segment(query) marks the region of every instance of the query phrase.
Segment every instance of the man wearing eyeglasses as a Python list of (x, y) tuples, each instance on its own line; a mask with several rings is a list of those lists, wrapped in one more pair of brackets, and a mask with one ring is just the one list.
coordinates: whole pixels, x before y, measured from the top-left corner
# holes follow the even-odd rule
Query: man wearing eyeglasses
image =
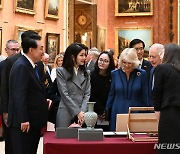
[(151, 63), (143, 58), (144, 52), (145, 44), (142, 40), (138, 39), (134, 39), (130, 42), (129, 47), (131, 48), (135, 48), (136, 50), (137, 55), (140, 62), (139, 68), (140, 68), (146, 71), (147, 75), (148, 80), (149, 79), (150, 73), (150, 71), (152, 67)]
[(5, 51), (6, 52), (8, 57), (10, 57), (10, 56), (18, 53), (19, 51), (19, 45), (17, 41), (15, 40), (9, 40), (8, 42), (7, 40)]
[[(0, 114), (2, 114), (2, 121), (4, 133), (5, 143), (5, 154), (11, 154), (12, 152), (11, 143), (12, 145), (11, 141), (11, 137), (9, 131), (9, 130), (6, 123), (7, 119), (7, 115), (8, 111), (7, 112), (7, 107), (5, 107), (4, 102), (3, 103), (1, 98), (0, 99)], [(12, 57), (10, 56), (17, 54), (19, 51), (19, 47), (20, 49), (19, 43), (15, 40), (8, 40), (6, 44), (5, 51), (6, 52), (8, 57)], [(4, 67), (7, 59), (0, 62), (0, 82), (1, 80), (3, 67)], [(1, 86), (1, 82), (0, 83), (0, 88)], [(0, 97), (1, 97), (1, 93), (0, 92)]]

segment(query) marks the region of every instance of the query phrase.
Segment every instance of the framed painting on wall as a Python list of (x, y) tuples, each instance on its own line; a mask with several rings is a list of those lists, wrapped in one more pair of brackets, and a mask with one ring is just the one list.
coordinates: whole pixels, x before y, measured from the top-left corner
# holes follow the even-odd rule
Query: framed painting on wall
[(17, 40), (20, 45), (21, 43), (21, 37), (22, 33), (28, 30), (32, 30), (36, 32), (41, 36), (42, 36), (42, 29), (35, 29), (30, 27), (16, 26), (15, 29), (15, 37), (14, 35), (15, 40)]
[(99, 51), (105, 51), (105, 47), (106, 41), (105, 43), (106, 39), (106, 28), (99, 26), (98, 25), (98, 29), (97, 42), (97, 47)]
[(115, 41), (116, 50), (115, 48), (117, 55), (116, 53), (117, 57), (122, 51), (123, 50), (128, 47), (129, 47), (129, 45), (130, 41), (137, 38), (138, 39), (142, 39), (140, 40), (144, 41), (145, 45), (145, 50), (144, 48), (145, 54), (148, 53), (149, 49), (149, 48), (152, 44), (153, 40), (151, 39), (153, 38), (152, 35), (152, 28), (150, 27), (144, 27), (142, 28), (116, 28)]
[(2, 54), (2, 28), (0, 28), (0, 54)]
[(60, 42), (60, 34), (51, 33), (47, 33), (46, 36), (46, 51), (49, 55), (49, 62), (52, 63), (53, 63), (57, 54), (59, 54)]
[(60, 0), (46, 0), (45, 11), (45, 18), (57, 20), (59, 19), (59, 8)]
[(2, 9), (2, 6), (3, 0), (0, 0), (0, 9)]
[(35, 14), (35, 10), (36, 0), (16, 0), (16, 1), (15, 5), (16, 4), (15, 8), (16, 12), (27, 13), (25, 14), (30, 14), (34, 15)]
[(153, 15), (153, 0), (115, 0), (115, 16), (144, 16)]

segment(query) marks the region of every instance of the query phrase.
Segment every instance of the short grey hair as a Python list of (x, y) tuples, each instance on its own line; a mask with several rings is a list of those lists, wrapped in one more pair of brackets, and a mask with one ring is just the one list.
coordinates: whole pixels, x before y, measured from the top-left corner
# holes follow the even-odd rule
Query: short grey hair
[(158, 53), (160, 57), (160, 59), (163, 59), (164, 54), (165, 50), (164, 45), (157, 43), (155, 43), (150, 47), (149, 52), (150, 54), (151, 50), (155, 50), (157, 53), (158, 51)]
[(90, 54), (93, 58), (97, 59), (97, 58), (99, 55), (100, 54), (97, 48), (95, 47), (91, 48), (88, 52), (88, 54)]
[(136, 49), (132, 48), (125, 48), (120, 55), (119, 62), (119, 66), (122, 67), (122, 63), (124, 63), (121, 61), (126, 60), (128, 62), (133, 64), (134, 68), (138, 68), (140, 63), (140, 61), (139, 61), (137, 56)]
[(18, 44), (19, 43), (15, 40), (8, 40), (6, 43), (6, 47), (10, 46), (9, 45), (9, 44), (14, 43), (14, 44)]

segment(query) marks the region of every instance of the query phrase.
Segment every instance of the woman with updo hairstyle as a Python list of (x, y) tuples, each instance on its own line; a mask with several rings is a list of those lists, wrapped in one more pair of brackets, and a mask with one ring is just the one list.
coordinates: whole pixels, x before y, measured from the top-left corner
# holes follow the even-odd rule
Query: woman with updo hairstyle
[(110, 129), (111, 131), (115, 131), (116, 127), (116, 116), (117, 114), (121, 114), (128, 113), (129, 107), (139, 107), (148, 106), (148, 86), (146, 72), (143, 70), (138, 68), (140, 62), (139, 61), (136, 52), (137, 51), (133, 48), (127, 48), (122, 51), (122, 52), (119, 59), (119, 63), (120, 69), (113, 71), (112, 70), (111, 77), (112, 81), (111, 82), (111, 86), (106, 106), (106, 112), (111, 113), (110, 118)]

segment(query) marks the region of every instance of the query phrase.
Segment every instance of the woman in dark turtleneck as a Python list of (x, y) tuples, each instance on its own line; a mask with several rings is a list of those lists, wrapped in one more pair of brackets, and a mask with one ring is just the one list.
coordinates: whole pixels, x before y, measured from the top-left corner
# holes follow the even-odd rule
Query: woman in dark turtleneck
[(94, 111), (98, 114), (98, 121), (95, 127), (98, 128), (103, 128), (104, 131), (108, 131), (109, 130), (109, 126), (108, 124), (104, 125), (100, 125), (101, 121), (103, 123), (105, 120), (105, 109), (106, 103), (108, 96), (110, 88), (111, 82), (111, 71), (115, 69), (114, 61), (112, 56), (106, 51), (102, 51), (104, 52), (101, 52), (95, 64), (95, 68), (94, 71), (91, 72), (91, 92), (90, 101), (96, 102), (94, 107)]

